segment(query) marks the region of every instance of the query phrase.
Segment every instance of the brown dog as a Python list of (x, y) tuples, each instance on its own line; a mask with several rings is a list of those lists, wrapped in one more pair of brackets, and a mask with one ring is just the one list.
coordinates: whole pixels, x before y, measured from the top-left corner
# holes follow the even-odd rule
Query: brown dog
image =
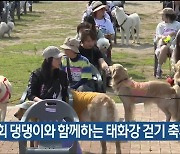
[[(89, 92), (82, 92), (72, 91), (73, 98), (74, 102), (73, 103), (73, 107), (78, 115), (80, 121), (84, 121), (101, 122), (116, 122), (119, 120), (118, 115), (118, 114), (115, 103), (112, 99), (105, 94), (101, 93)], [(20, 105), (20, 109), (16, 112), (14, 116), (18, 118), (20, 120), (27, 108), (31, 106), (34, 102), (32, 102), (28, 101)], [(106, 153), (107, 150), (106, 145), (106, 141), (101, 141), (102, 151), (103, 154)], [(118, 141), (116, 141), (116, 153), (121, 153), (120, 146), (120, 142)]]
[[(148, 105), (150, 103), (154, 103), (165, 113), (166, 117), (166, 121), (170, 121), (171, 117), (171, 116), (176, 120), (178, 120), (177, 114), (177, 101), (175, 100), (161, 99), (162, 98), (172, 98), (176, 97), (176, 93), (175, 89), (168, 84), (168, 83), (160, 81), (151, 81), (139, 83), (129, 78), (128, 73), (126, 68), (119, 64), (115, 64), (111, 66), (110, 65), (110, 69), (112, 78), (112, 87), (114, 91), (115, 91), (117, 95), (124, 95), (143, 96), (141, 97), (133, 97), (119, 96), (123, 103), (125, 112), (125, 120), (128, 121), (132, 120), (133, 118), (134, 105), (137, 103), (144, 103), (144, 105)], [(157, 98), (152, 98), (152, 97), (156, 97)]]

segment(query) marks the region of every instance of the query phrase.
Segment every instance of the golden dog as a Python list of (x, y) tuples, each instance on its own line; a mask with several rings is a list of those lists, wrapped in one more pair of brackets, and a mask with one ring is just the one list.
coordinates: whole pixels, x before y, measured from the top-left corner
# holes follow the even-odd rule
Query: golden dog
[[(118, 119), (118, 114), (115, 103), (112, 99), (105, 94), (101, 93), (89, 92), (84, 92), (72, 91), (73, 100), (73, 107), (77, 114), (80, 120), (80, 121), (84, 121), (103, 122), (118, 122), (119, 118)], [(20, 109), (13, 115), (16, 117), (20, 120), (27, 108), (31, 106), (34, 102), (30, 101), (27, 101), (20, 105)], [(101, 141), (102, 151), (103, 154), (106, 153), (107, 150), (106, 145), (106, 141)], [(121, 153), (120, 146), (120, 142), (118, 141), (116, 141), (116, 153)]]
[[(134, 107), (136, 103), (144, 103), (144, 105), (148, 105), (150, 103), (154, 103), (165, 113), (166, 117), (166, 121), (170, 121), (171, 117), (171, 116), (176, 120), (180, 119), (179, 118), (177, 114), (177, 108), (178, 102), (174, 99), (168, 100), (170, 99), (161, 99), (164, 98), (172, 98), (176, 97), (176, 92), (175, 88), (171, 87), (168, 83), (160, 81), (151, 81), (139, 83), (129, 78), (128, 73), (126, 68), (119, 64), (115, 64), (111, 66), (110, 65), (110, 69), (112, 78), (112, 87), (114, 91), (115, 91), (117, 95), (133, 95), (134, 97), (119, 96), (123, 103), (125, 112), (125, 121), (129, 121), (133, 120), (133, 115)], [(137, 96), (141, 96), (140, 97), (136, 97)], [(152, 97), (157, 97), (155, 98)]]

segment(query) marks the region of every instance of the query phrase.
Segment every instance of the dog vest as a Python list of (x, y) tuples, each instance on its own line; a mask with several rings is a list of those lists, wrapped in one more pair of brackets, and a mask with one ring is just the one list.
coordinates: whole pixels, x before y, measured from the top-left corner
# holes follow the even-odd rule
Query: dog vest
[(8, 96), (10, 99), (11, 96), (10, 91), (8, 87), (5, 82), (7, 79), (8, 78), (4, 78), (4, 80), (2, 81), (6, 88), (6, 91), (3, 97), (0, 99), (0, 103), (2, 103)]
[(86, 92), (72, 91), (73, 99), (73, 107), (76, 112), (79, 118), (81, 114), (85, 109), (86, 107), (87, 109), (87, 106), (91, 103), (92, 99), (98, 95), (98, 93), (94, 92)]
[[(130, 94), (133, 96), (147, 96), (148, 88), (149, 90), (149, 83), (147, 82), (137, 82), (133, 80), (126, 80), (125, 82), (124, 80), (124, 84), (130, 88)], [(143, 97), (141, 101), (140, 97), (132, 97), (133, 101), (141, 102), (143, 101)]]

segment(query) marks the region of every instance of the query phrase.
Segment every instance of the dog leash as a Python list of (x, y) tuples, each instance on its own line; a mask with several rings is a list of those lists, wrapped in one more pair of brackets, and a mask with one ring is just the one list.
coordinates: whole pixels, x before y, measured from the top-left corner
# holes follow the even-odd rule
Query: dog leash
[(135, 95), (137, 96), (133, 95), (119, 95), (117, 96), (128, 97), (134, 97), (147, 98), (151, 98), (162, 99), (169, 100), (176, 99), (180, 99), (180, 97), (171, 97), (173, 98), (167, 97), (168, 98), (162, 97), (148, 96), (139, 96)]

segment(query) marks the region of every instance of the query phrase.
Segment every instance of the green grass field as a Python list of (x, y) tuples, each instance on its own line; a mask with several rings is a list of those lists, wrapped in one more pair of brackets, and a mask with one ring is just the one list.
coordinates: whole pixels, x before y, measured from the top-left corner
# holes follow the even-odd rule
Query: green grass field
[[(60, 1), (49, 1), (45, 2), (41, 1), (40, 3), (33, 3), (33, 12), (28, 12), (27, 15), (23, 15), (20, 20), (15, 19), (15, 29), (12, 33), (12, 38), (7, 37), (0, 40), (0, 70), (1, 74), (7, 77), (13, 85), (12, 104), (18, 103), (18, 99), (22, 94), (26, 87), (28, 83), (30, 72), (41, 66), (42, 60), (41, 53), (43, 49), (50, 45), (54, 45), (58, 47), (61, 45), (67, 36), (75, 36), (76, 32), (76, 26), (81, 22), (81, 18), (86, 6), (87, 2), (79, 1), (81, 2), (74, 1), (70, 2)], [(153, 46), (153, 38), (155, 31), (156, 26), (160, 20), (160, 16), (156, 14), (157, 11), (161, 9), (161, 4), (157, 3), (159, 2), (154, 3), (155, 7), (151, 10), (143, 11), (142, 6), (136, 5), (132, 6), (137, 3), (134, 2), (124, 4), (126, 5), (127, 12), (131, 13), (135, 11), (140, 14), (141, 20), (141, 45), (132, 45), (129, 47), (120, 46), (120, 34), (118, 34), (118, 44), (113, 46), (112, 55), (113, 63), (120, 63), (128, 69), (129, 74), (133, 79), (141, 81), (145, 81), (154, 79), (153, 74), (154, 55)], [(163, 67), (165, 75), (168, 74), (168, 62)], [(119, 99), (115, 96), (112, 97), (119, 103)], [(152, 16), (152, 11), (154, 11), (154, 13)], [(138, 9), (139, 6), (142, 9)]]

